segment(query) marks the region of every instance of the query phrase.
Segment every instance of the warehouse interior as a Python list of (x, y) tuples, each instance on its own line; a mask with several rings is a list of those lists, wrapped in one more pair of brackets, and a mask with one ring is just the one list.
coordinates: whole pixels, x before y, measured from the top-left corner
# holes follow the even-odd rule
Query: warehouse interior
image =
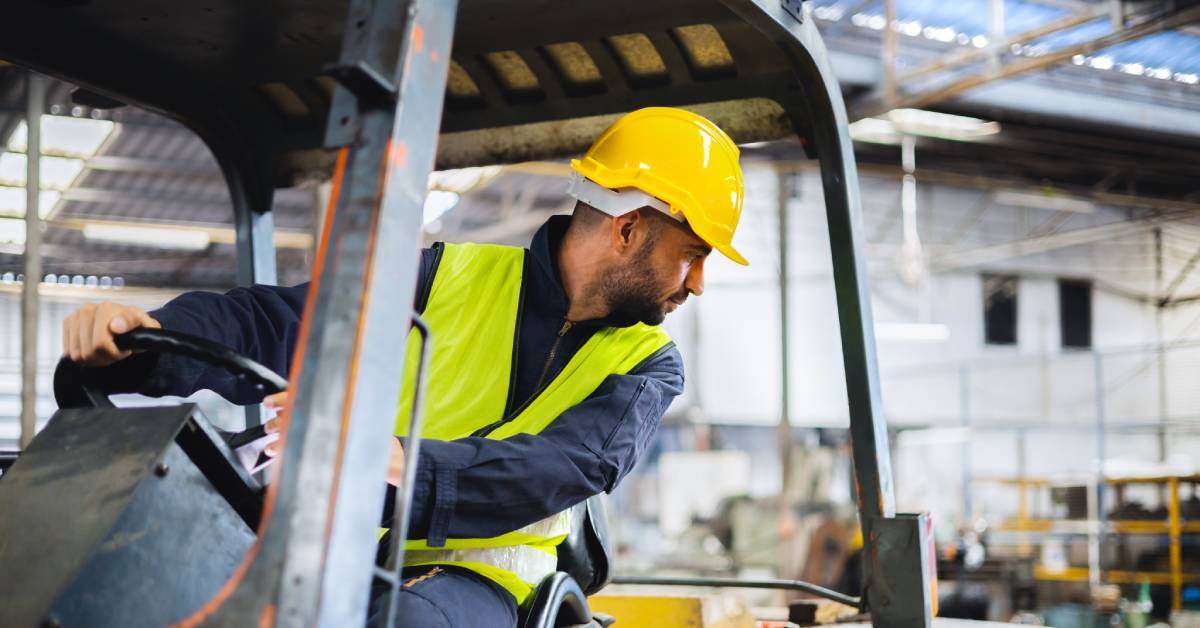
[[(936, 617), (1051, 626), (1200, 626), (1200, 241), (1200, 4), (1185, 0), (785, 0), (819, 34), (844, 104), (858, 178), (860, 266), (870, 297), (867, 343), (873, 343), (896, 511), (929, 513)], [(621, 621), (627, 596), (694, 602), (706, 626), (777, 626), (871, 620), (855, 605), (816, 603), (817, 597), (787, 588), (636, 586), (636, 577), (803, 581), (850, 596), (863, 596), (864, 553), (875, 546), (862, 532), (851, 423), (856, 397), (848, 391), (833, 258), (843, 250), (829, 237), (824, 172), (807, 144), (793, 137), (739, 143), (746, 199), (733, 242), (750, 266), (711, 256), (702, 297), (689, 299), (663, 323), (683, 358), (686, 384), (664, 413), (649, 447), (606, 501), (618, 582), (591, 599), (621, 626), (670, 625), (665, 607)], [(33, 71), (0, 47), (0, 470), (18, 469), (21, 453), (57, 413), (55, 373), (63, 354), (64, 318), (88, 303), (117, 302), (151, 311), (189, 291), (225, 292), (246, 283), (228, 175), (202, 136), (164, 111), (110, 100), (87, 86)], [(525, 247), (549, 217), (572, 213), (569, 158), (438, 169), (428, 175), (419, 245), (474, 242)], [(276, 250), (269, 283), (290, 287), (310, 281), (321, 258), (322, 228), (338, 192), (328, 160), (274, 189), (268, 232)], [(448, 104), (458, 88), (540, 80), (520, 55), (463, 60), (456, 51), (449, 73)], [(114, 395), (119, 407), (195, 402), (212, 426), (235, 433), (253, 426), (257, 416), (207, 390), (186, 399)], [(333, 81), (261, 89), (261, 102), (301, 117), (332, 94)], [(39, 210), (27, 217), (29, 115), (41, 114)], [(737, 62), (738, 42), (713, 31), (717, 54)]]

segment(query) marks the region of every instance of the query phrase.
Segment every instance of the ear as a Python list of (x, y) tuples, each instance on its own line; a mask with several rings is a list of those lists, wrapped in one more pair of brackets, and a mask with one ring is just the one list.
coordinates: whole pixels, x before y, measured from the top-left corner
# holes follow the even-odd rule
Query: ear
[(614, 248), (619, 252), (623, 253), (630, 249), (633, 244), (640, 225), (643, 219), (639, 211), (635, 210), (613, 219), (612, 228), (612, 239)]

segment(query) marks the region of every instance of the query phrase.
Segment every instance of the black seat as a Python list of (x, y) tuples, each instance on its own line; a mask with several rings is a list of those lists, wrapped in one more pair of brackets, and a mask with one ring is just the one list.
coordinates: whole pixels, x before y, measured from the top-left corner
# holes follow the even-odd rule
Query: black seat
[(613, 558), (605, 504), (601, 495), (597, 495), (573, 507), (570, 514), (571, 522), (570, 531), (557, 549), (558, 561), (557, 570), (569, 574), (587, 595), (595, 594), (611, 582)]
[(595, 496), (572, 508), (570, 532), (558, 548), (558, 571), (544, 578), (522, 610), (520, 625), (526, 628), (550, 628), (560, 626), (607, 626), (613, 623), (613, 618), (605, 616), (592, 616), (586, 596), (598, 592), (611, 581), (612, 554), (607, 524), (607, 516), (602, 496)]
[(565, 572), (556, 572), (543, 579), (530, 599), (522, 609), (519, 624), (524, 628), (554, 628), (562, 626), (595, 626), (585, 594), (576, 581)]

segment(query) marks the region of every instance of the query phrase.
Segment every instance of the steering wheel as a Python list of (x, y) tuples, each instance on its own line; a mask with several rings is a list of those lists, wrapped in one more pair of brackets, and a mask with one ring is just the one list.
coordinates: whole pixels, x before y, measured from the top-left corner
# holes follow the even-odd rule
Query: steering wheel
[[(269, 368), (221, 344), (180, 332), (161, 329), (139, 328), (114, 337), (115, 345), (123, 350), (173, 353), (190, 357), (221, 368), (241, 378), (245, 378), (268, 395), (287, 390), (287, 380)], [(106, 369), (87, 367), (74, 363), (64, 356), (54, 374), (54, 394), (60, 408), (77, 408), (82, 407), (105, 408), (116, 407), (108, 398), (106, 390)], [(231, 436), (229, 443), (232, 448), (262, 435), (262, 425)]]

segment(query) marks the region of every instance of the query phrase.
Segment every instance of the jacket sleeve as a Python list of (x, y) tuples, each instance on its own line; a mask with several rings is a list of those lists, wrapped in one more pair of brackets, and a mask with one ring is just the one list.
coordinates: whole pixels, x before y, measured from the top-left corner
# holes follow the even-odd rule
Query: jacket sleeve
[(501, 440), (474, 437), (450, 441), (421, 440), (410, 526), (410, 537), (428, 539), (431, 546), (439, 546), (448, 538), (476, 538), (496, 536), (524, 526), (561, 511), (603, 491), (610, 493), (635, 465), (647, 449), (669, 404), (683, 389), (684, 378), (681, 355), (673, 347), (626, 375), (610, 375), (588, 399), (564, 412), (554, 423), (537, 435), (522, 434)]
[[(223, 294), (197, 291), (185, 293), (150, 313), (166, 329), (187, 333), (223, 344), (283, 375), (287, 376), (297, 340), (309, 284), (305, 283), (291, 287), (257, 285), (247, 288), (236, 288)], [(203, 389), (213, 390), (231, 402), (246, 404), (259, 402), (264, 395), (251, 384), (228, 373), (223, 369), (188, 357), (164, 353), (142, 353), (106, 368), (103, 377), (113, 392), (136, 392), (152, 396), (186, 396)], [(423, 249), (417, 283), (417, 294), (422, 294), (436, 262), (435, 249)]]
[[(297, 339), (308, 288), (306, 283), (292, 287), (256, 285), (248, 288), (237, 288), (226, 293), (190, 292), (179, 296), (161, 308), (150, 313), (164, 328), (197, 336), (225, 345), (286, 377)], [(139, 391), (145, 394), (186, 396), (197, 390), (209, 389), (237, 404), (256, 403), (264, 394), (245, 381), (219, 367), (179, 355), (163, 353), (158, 355), (157, 362)]]

